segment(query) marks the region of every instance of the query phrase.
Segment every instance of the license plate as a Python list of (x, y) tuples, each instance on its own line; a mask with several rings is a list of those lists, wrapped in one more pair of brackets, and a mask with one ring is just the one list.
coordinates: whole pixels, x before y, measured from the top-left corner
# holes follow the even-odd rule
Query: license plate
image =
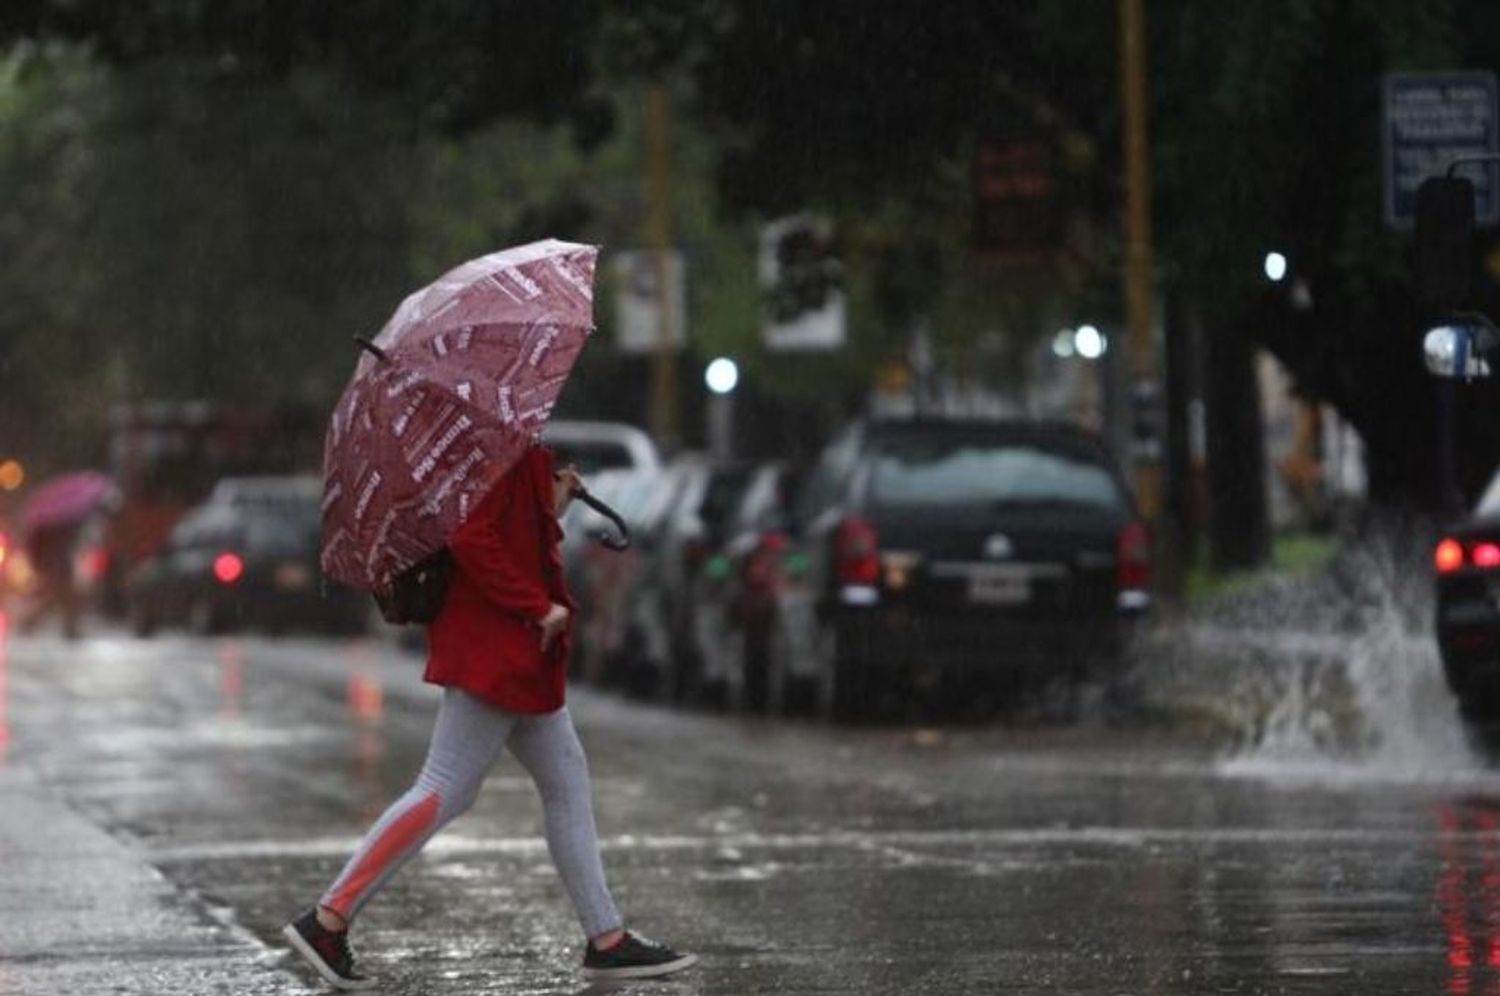
[(971, 603), (989, 605), (1014, 605), (1027, 603), (1031, 597), (1031, 580), (1027, 574), (1012, 569), (1001, 571), (986, 571), (973, 573), (968, 580), (968, 596)]
[(297, 563), (286, 563), (278, 566), (275, 575), (275, 585), (284, 590), (297, 591), (306, 590), (311, 586), (312, 578), (312, 573), (306, 565)]

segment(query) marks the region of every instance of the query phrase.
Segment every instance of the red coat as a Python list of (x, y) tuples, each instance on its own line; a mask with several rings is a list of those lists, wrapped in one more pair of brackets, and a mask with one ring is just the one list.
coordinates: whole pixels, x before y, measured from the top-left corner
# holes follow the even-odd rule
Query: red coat
[(571, 609), (575, 607), (566, 586), (559, 547), (562, 532), (553, 513), (553, 463), (550, 451), (535, 445), (477, 506), (449, 544), (456, 566), (443, 609), (428, 628), (429, 656), (424, 677), (430, 683), (460, 688), (507, 711), (535, 714), (552, 712), (563, 706), (570, 633), (566, 633), (544, 654), (540, 648), (539, 622), (554, 601)]

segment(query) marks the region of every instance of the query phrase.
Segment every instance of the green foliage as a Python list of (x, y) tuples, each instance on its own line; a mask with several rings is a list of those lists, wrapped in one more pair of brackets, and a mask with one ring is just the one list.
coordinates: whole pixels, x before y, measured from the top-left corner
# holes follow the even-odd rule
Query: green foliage
[[(0, 11), (0, 182), (9, 194), (0, 207), (0, 362), (7, 414), (49, 412), (88, 422), (110, 398), (206, 395), (330, 402), (348, 372), (348, 334), (378, 327), (405, 291), (469, 255), (520, 240), (559, 233), (622, 249), (645, 241), (644, 81), (670, 85), (674, 237), (689, 255), (692, 335), (697, 354), (733, 353), (773, 396), (841, 395), (902, 354), (914, 324), (930, 323), (942, 363), (988, 384), (1017, 376), (1029, 347), (1064, 321), (1119, 313), (1120, 114), (1115, 4), (1086, 0), (1025, 4), (956, 0), (942, 7), (755, 0), (521, 3), (517, 0), (102, 2), (15, 0)], [(1500, 12), (1487, 0), (1269, 0), (1248, 4), (1153, 0), (1147, 6), (1157, 258), (1162, 279), (1197, 299), (1210, 324), (1252, 325), (1292, 370), (1302, 393), (1334, 401), (1364, 432), (1379, 488), (1410, 485), (1430, 410), (1384, 403), (1424, 391), (1411, 351), (1415, 323), (1404, 241), (1379, 223), (1379, 76), (1389, 70), (1495, 66), (1500, 60)], [(760, 348), (754, 236), (764, 219), (808, 209), (837, 219), (848, 268), (852, 348), (830, 357), (769, 356)], [(1017, 136), (1043, 139), (1056, 153), (1068, 224), (1062, 261), (1049, 271), (993, 271), (976, 264), (971, 243), (975, 149)], [(639, 368), (596, 346), (581, 371), (603, 410), (622, 410), (640, 395)], [(1276, 246), (1313, 289), (1314, 308), (1296, 314), (1266, 295), (1258, 259)], [(606, 338), (614, 320), (606, 273), (598, 309)]]
[(579, 97), (590, 80), (589, 48), (604, 5), (597, 0), (555, 0), (546, 4), (515, 0), (317, 0), (81, 0), (8, 0), (0, 19), (0, 44), (16, 39), (55, 38), (85, 42), (113, 66), (139, 66), (176, 61), (208, 63), (248, 81), (274, 84), (309, 68), (329, 72), (358, 92), (397, 105), (401, 118), (452, 133), (460, 133), (506, 115), (552, 122), (586, 109)]
[(35, 438), (36, 416), (43, 416), (63, 442), (99, 425), (109, 403), (134, 398), (216, 398), (245, 401), (322, 400), (347, 376), (350, 333), (377, 327), (407, 281), (407, 221), (400, 201), (414, 174), (412, 150), (348, 114), (346, 97), (329, 78), (301, 72), (273, 86), (246, 87), (239, 79), (194, 62), (108, 71), (90, 58), (86, 50), (51, 44), (12, 52), (0, 120), (0, 175), (13, 195), (0, 210), (0, 251), (10, 263), (0, 271), (0, 338), (5, 350), (6, 445), (59, 443)]

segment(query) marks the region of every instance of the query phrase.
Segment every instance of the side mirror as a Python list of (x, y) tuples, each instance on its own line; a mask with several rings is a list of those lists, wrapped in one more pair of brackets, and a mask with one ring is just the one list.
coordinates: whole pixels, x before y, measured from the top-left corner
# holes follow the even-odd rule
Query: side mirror
[(1500, 347), (1500, 331), (1482, 317), (1465, 317), (1429, 330), (1424, 339), (1424, 354), (1427, 368), (1433, 375), (1444, 378), (1470, 380), (1487, 378), (1491, 375), (1492, 361)]

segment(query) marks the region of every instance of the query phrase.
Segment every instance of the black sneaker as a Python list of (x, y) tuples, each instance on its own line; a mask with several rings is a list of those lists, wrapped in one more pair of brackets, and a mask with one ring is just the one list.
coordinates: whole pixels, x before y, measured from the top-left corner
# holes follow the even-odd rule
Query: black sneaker
[(664, 976), (683, 970), (697, 963), (696, 955), (678, 953), (666, 945), (658, 943), (628, 930), (623, 939), (606, 951), (598, 951), (591, 942), (587, 945), (583, 963), (584, 974), (593, 979), (638, 979)]
[(319, 923), (315, 910), (310, 910), (296, 920), (284, 927), (282, 933), (292, 948), (310, 964), (326, 982), (340, 990), (368, 990), (376, 984), (374, 980), (356, 972), (353, 957), (349, 947), (347, 931), (330, 931)]

